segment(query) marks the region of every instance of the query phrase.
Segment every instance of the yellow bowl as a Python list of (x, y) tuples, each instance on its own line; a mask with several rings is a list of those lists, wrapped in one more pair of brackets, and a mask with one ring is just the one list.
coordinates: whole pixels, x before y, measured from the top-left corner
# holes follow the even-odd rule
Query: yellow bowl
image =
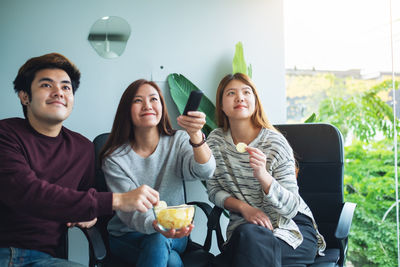
[(194, 205), (180, 205), (178, 206), (171, 206), (164, 208), (153, 208), (153, 212), (158, 223), (159, 228), (164, 231), (167, 231), (171, 229), (178, 229), (189, 226), (193, 222), (195, 211)]

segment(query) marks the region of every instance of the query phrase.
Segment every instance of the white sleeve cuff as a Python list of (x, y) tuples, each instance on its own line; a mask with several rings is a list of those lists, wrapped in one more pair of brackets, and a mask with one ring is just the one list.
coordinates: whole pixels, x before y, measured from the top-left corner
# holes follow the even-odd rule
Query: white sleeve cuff
[(228, 192), (224, 191), (220, 191), (215, 194), (215, 205), (221, 208), (224, 208), (224, 203), (227, 198), (231, 196)]

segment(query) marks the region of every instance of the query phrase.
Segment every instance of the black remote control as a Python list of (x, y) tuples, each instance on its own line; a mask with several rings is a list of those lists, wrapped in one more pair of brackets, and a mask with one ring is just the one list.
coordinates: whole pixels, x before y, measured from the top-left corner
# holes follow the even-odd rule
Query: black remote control
[(197, 90), (191, 92), (188, 100), (184, 109), (183, 114), (183, 115), (187, 115), (187, 112), (190, 111), (196, 111), (198, 108), (200, 104), (203, 93), (201, 90)]

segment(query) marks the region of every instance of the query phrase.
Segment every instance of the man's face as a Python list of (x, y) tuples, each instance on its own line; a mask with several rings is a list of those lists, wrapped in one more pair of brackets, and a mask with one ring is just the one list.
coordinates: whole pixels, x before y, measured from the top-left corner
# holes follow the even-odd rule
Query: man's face
[(30, 122), (34, 124), (40, 123), (43, 126), (50, 126), (60, 124), (69, 116), (72, 110), (74, 102), (74, 97), (70, 78), (64, 70), (58, 69), (44, 69), (37, 72), (31, 85), (31, 90), (32, 98), (30, 102), (27, 93), (20, 91), (19, 96), (23, 104), (27, 106), (27, 116)]

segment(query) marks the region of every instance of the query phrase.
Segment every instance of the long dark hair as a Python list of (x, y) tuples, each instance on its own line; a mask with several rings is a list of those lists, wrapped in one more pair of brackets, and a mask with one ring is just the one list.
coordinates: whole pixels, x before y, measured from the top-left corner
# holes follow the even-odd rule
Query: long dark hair
[(160, 134), (172, 136), (176, 131), (172, 128), (167, 109), (161, 90), (155, 82), (143, 79), (139, 79), (130, 84), (124, 92), (120, 100), (115, 117), (110, 135), (100, 153), (100, 163), (102, 164), (103, 160), (121, 146), (129, 143), (131, 146), (135, 140), (134, 129), (135, 127), (132, 121), (131, 112), (132, 101), (138, 90), (141, 86), (147, 84), (153, 87), (158, 92), (162, 107), (162, 114), (160, 122), (157, 126)]

